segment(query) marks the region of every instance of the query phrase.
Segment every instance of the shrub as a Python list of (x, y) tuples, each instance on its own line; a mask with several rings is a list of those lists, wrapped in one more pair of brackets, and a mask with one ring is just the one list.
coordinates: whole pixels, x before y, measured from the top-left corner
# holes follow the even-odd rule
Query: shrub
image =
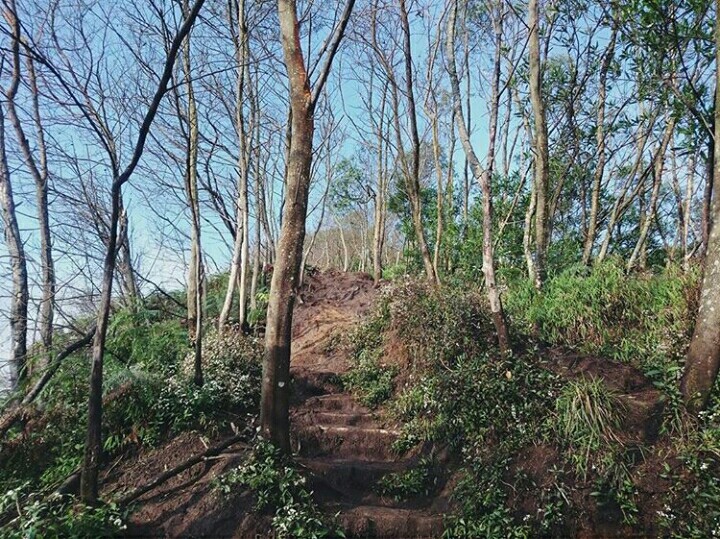
[(494, 344), (494, 328), (485, 308), (485, 299), (477, 293), (469, 291), (465, 288), (437, 287), (426, 282), (407, 279), (388, 290), (387, 309), (391, 320), (389, 328), (402, 338), (417, 366), (422, 367), (443, 364), (451, 368), (455, 358), (461, 355), (472, 356), (483, 352)]
[(130, 366), (139, 365), (146, 369), (160, 373), (169, 372), (180, 362), (187, 352), (189, 344), (187, 331), (181, 326), (178, 319), (163, 319), (160, 313), (144, 309), (135, 311), (123, 309), (113, 315), (108, 332), (107, 353), (117, 359), (120, 363)]
[(355, 362), (351, 369), (343, 375), (341, 379), (344, 387), (354, 393), (362, 403), (369, 407), (374, 408), (391, 398), (394, 388), (394, 378), (397, 373), (397, 368), (393, 366), (382, 365), (380, 361), (385, 341), (385, 334), (389, 321), (389, 315), (387, 298), (383, 298), (375, 311), (356, 329), (349, 335), (350, 352)]
[(421, 495), (430, 495), (437, 483), (437, 478), (433, 471), (434, 463), (432, 459), (428, 458), (421, 458), (417, 466), (404, 471), (389, 474), (381, 478), (378, 482), (375, 489), (379, 495), (390, 497), (398, 501), (409, 499)]
[[(227, 330), (222, 333), (210, 332), (204, 336), (202, 346), (202, 357), (205, 385), (216, 387), (218, 392), (224, 395), (227, 405), (246, 410), (254, 409), (259, 404), (260, 390), (260, 379), (262, 371), (263, 344), (259, 338), (245, 335), (238, 329), (234, 330)], [(194, 366), (194, 353), (188, 353), (182, 363), (181, 374), (187, 381), (192, 378)]]

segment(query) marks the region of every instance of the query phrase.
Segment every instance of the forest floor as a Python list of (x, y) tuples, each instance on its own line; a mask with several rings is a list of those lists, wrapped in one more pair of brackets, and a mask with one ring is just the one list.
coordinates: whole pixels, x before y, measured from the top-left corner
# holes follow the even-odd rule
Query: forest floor
[[(387, 474), (410, 470), (423, 458), (427, 448), (419, 447), (400, 457), (390, 447), (399, 436), (399, 426), (379, 412), (364, 407), (349, 393), (343, 392), (340, 376), (353, 366), (347, 347), (340, 344), (372, 307), (379, 294), (369, 275), (331, 272), (308, 275), (294, 314), (291, 370), (293, 377), (291, 424), (294, 450), (316, 500), (325, 514), (336, 516), (347, 537), (439, 537), (443, 532), (443, 515), (448, 511), (454, 478), (443, 469), (431, 494), (403, 501), (377, 494), (377, 481)], [(245, 461), (246, 448), (238, 443), (215, 457), (195, 465), (139, 499), (129, 525), (128, 536), (201, 537), (243, 537), (266, 536), (270, 517), (253, 514), (253, 500), (249, 492), (228, 498), (214, 488), (213, 479)], [(629, 441), (644, 445), (656, 439), (659, 395), (637, 369), (597, 358), (577, 356), (546, 350), (551, 370), (569, 379), (585, 374), (596, 375), (623, 394), (628, 407), (623, 430)], [(140, 451), (137, 455), (124, 457), (109, 465), (103, 481), (105, 496), (141, 486), (185, 460), (206, 450), (211, 442), (198, 433), (185, 433), (160, 447)], [(566, 531), (576, 536), (611, 536), (627, 534), (617, 508), (598, 509), (590, 488), (575, 491), (587, 500), (577, 500), (577, 506), (587, 508)], [(541, 484), (559, 457), (557, 449), (539, 444), (517, 456), (511, 466)], [(657, 471), (647, 465), (641, 494), (652, 513)], [(515, 506), (527, 511), (537, 510), (537, 500), (515, 500)], [(440, 453), (439, 466), (450, 468), (449, 457)], [(393, 363), (399, 358), (384, 358)]]

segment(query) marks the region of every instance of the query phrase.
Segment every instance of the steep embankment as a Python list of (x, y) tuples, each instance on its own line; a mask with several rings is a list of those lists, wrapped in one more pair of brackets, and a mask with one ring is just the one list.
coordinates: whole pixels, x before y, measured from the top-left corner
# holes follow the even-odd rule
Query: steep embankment
[[(377, 537), (436, 537), (442, 532), (442, 513), (447, 505), (445, 497), (399, 502), (377, 495), (374, 486), (383, 475), (407, 469), (417, 461), (419, 455), (411, 454), (398, 459), (389, 449), (398, 435), (397, 426), (388, 423), (342, 391), (338, 377), (351, 366), (346, 349), (337, 345), (342, 336), (348, 333), (372, 306), (377, 294), (368, 275), (329, 272), (308, 276), (294, 315), (292, 369), (294, 387), (291, 413), (294, 446), (300, 463), (306, 469), (311, 487), (322, 509), (332, 515), (339, 513), (339, 521), (348, 536)], [(252, 497), (243, 495), (228, 504), (213, 486), (213, 479), (242, 462), (245, 457), (245, 447), (237, 443), (219, 455), (191, 467), (140, 498), (128, 531), (130, 535), (182, 537), (194, 536), (227, 537), (245, 537), (267, 533), (267, 521), (252, 515)], [(125, 491), (147, 483), (166, 470), (205, 450), (209, 442), (196, 432), (182, 436), (157, 449), (142, 452), (133, 459), (123, 458), (109, 466), (104, 478), (104, 494)]]

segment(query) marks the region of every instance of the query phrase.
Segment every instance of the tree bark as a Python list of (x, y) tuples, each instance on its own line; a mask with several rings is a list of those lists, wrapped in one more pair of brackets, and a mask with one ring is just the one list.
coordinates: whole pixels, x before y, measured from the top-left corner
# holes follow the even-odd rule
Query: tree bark
[(501, 299), (495, 276), (494, 248), (492, 234), (492, 199), (491, 180), (495, 157), (495, 144), (499, 99), (500, 56), (502, 34), (501, 13), (495, 14), (498, 18), (494, 23), (496, 49), (492, 83), (492, 96), (487, 167), (483, 168), (470, 141), (468, 129), (465, 123), (462, 107), (459, 79), (457, 75), (455, 57), (455, 31), (457, 12), (457, 1), (448, 18), (447, 44), (446, 51), (455, 111), (455, 118), (460, 140), (474, 176), (479, 183), (483, 194), (483, 262), (482, 266), (491, 313), (498, 337), (498, 343), (501, 353), (506, 354), (510, 349), (510, 340)]
[(312, 158), (315, 104), (329, 73), (333, 58), (338, 48), (354, 5), (354, 0), (349, 0), (338, 25), (333, 33), (325, 62), (314, 89), (311, 88), (300, 43), (300, 32), (295, 0), (278, 0), (278, 13), (282, 46), (289, 82), (291, 120), (289, 148), (286, 166), (286, 188), (282, 222), (271, 283), (267, 320), (261, 394), (260, 429), (262, 436), (286, 453), (290, 453), (289, 419), (290, 367), (292, 316), (303, 250)]
[(530, 96), (533, 112), (535, 129), (534, 134), (535, 169), (534, 176), (536, 202), (535, 213), (535, 244), (534, 279), (536, 288), (541, 289), (546, 276), (546, 263), (548, 236), (548, 206), (547, 195), (549, 184), (549, 160), (548, 137), (545, 106), (542, 91), (542, 81), (540, 47), (539, 33), (540, 29), (539, 0), (529, 0), (529, 19), (528, 23), (529, 31), (529, 62)]
[[(720, 369), (720, 202), (716, 193), (712, 205), (712, 214), (705, 258), (699, 309), (693, 336), (686, 358), (686, 363), (680, 387), (686, 407), (693, 414), (705, 409)], [(713, 167), (713, 183), (718, 185), (720, 181), (720, 146), (717, 142), (714, 146)], [(716, 63), (720, 66), (720, 20), (716, 18), (715, 27)], [(715, 141), (720, 137), (720, 108), (716, 107), (714, 113)], [(716, 90), (715, 103), (720, 102), (720, 70), (716, 69)], [(715, 0), (716, 11), (720, 12), (720, 0)]]

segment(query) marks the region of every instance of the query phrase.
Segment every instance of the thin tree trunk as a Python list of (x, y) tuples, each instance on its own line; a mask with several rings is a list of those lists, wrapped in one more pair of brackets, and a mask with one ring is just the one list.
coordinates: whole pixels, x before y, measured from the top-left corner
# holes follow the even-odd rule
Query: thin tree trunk
[(24, 248), (16, 215), (14, 199), (9, 169), (7, 161), (4, 122), (4, 112), (0, 106), (0, 203), (2, 207), (6, 246), (10, 260), (13, 286), (10, 315), (11, 351), (9, 380), (11, 388), (16, 389), (25, 378), (26, 374), (27, 338), (28, 290), (28, 280)]
[[(11, 355), (10, 360), (10, 385), (14, 390), (22, 383), (26, 375), (28, 306), (29, 298), (26, 257), (17, 217), (7, 153), (7, 145), (5, 137), (5, 112), (0, 104), (0, 202), (2, 206), (5, 240), (10, 260), (13, 286), (10, 310)], [(13, 0), (8, 11), (11, 19), (9, 22), (12, 27), (13, 37), (11, 46), (14, 59), (13, 73), (9, 88), (4, 93), (11, 111), (20, 82), (20, 27)]]
[(387, 93), (387, 82), (383, 88), (379, 117), (377, 135), (378, 158), (377, 161), (377, 178), (374, 202), (373, 258), (373, 275), (375, 285), (378, 285), (382, 277), (382, 256), (385, 239), (386, 208), (387, 188), (386, 172), (384, 164), (384, 151), (387, 151), (384, 141), (384, 124)]
[[(427, 279), (433, 282), (439, 283), (425, 237), (422, 216), (422, 206), (420, 192), (419, 174), (420, 160), (420, 142), (417, 124), (417, 113), (414, 94), (414, 82), (411, 37), (407, 8), (405, 0), (398, 0), (403, 41), (403, 50), (405, 69), (405, 93), (408, 104), (408, 114), (412, 156), (411, 163), (407, 166), (408, 172), (406, 178), (408, 185), (408, 194), (418, 247), (421, 255)], [(398, 106), (396, 108), (396, 117), (399, 113)]]
[(28, 85), (30, 89), (32, 115), (35, 129), (38, 157), (34, 155), (16, 110), (15, 101), (16, 92), (21, 80), (21, 61), (20, 48), (22, 36), (13, 0), (5, 14), (13, 28), (13, 41), (12, 45), (13, 65), (11, 88), (6, 94), (9, 118), (13, 126), (24, 158), (35, 184), (40, 240), (40, 256), (42, 279), (41, 284), (42, 294), (39, 313), (39, 322), (40, 336), (44, 351), (42, 363), (37, 365), (40, 369), (47, 364), (52, 344), (55, 285), (55, 277), (48, 203), (48, 179), (47, 154), (44, 132), (40, 114), (39, 93), (33, 59), (29, 54), (26, 59)]
[(643, 162), (643, 156), (649, 135), (652, 130), (655, 123), (656, 115), (653, 115), (646, 129), (642, 131), (638, 139), (636, 155), (633, 165), (628, 175), (626, 182), (617, 197), (609, 217), (605, 235), (599, 252), (596, 259), (596, 263), (601, 264), (608, 254), (614, 231), (617, 224), (624, 213), (638, 194), (644, 180), (644, 173), (641, 181), (637, 181), (637, 185), (634, 191), (628, 197), (628, 192), (631, 182), (635, 180), (638, 173)]
[(695, 166), (697, 154), (693, 153), (690, 157), (690, 161), (688, 167), (686, 190), (684, 204), (684, 214), (682, 234), (683, 258), (683, 268), (685, 272), (689, 271), (691, 254), (688, 243), (689, 237), (689, 233), (692, 227), (692, 204), (694, 189)]
[(249, 154), (245, 121), (244, 108), (245, 83), (249, 78), (247, 57), (248, 59), (247, 28), (245, 20), (245, 0), (238, 0), (238, 31), (236, 49), (238, 67), (236, 99), (236, 127), (239, 147), (238, 166), (238, 195), (236, 207), (236, 219), (238, 232), (235, 238), (228, 286), (218, 322), (220, 330), (226, 325), (232, 303), (235, 284), (238, 283), (239, 309), (239, 324), (245, 327), (247, 312), (247, 283), (249, 256), (249, 205), (248, 192)]
[[(182, 66), (187, 94), (187, 119), (188, 125), (186, 183), (186, 194), (191, 213), (191, 241), (190, 272), (187, 293), (188, 328), (190, 336), (193, 341), (194, 359), (194, 383), (198, 386), (203, 386), (202, 357), (202, 294), (203, 278), (200, 215), (198, 191), (198, 169), (199, 131), (197, 106), (192, 79), (191, 62), (191, 49), (190, 34), (183, 43), (182, 60)], [(189, 9), (188, 0), (183, 0), (182, 5), (183, 15), (187, 16)]]
[(112, 294), (112, 287), (116, 262), (116, 253), (121, 191), (122, 187), (131, 177), (141, 157), (150, 128), (168, 86), (179, 50), (205, 0), (196, 0), (188, 15), (172, 41), (156, 91), (140, 127), (131, 160), (126, 169), (113, 182), (111, 193), (111, 213), (109, 238), (103, 266), (102, 288), (97, 316), (97, 328), (94, 339), (91, 367), (88, 413), (88, 425), (81, 479), (80, 491), (83, 502), (90, 505), (96, 505), (98, 498), (98, 476), (102, 453), (102, 407), (103, 363)]
[(498, 335), (498, 342), (501, 353), (506, 354), (510, 349), (509, 334), (499, 291), (495, 277), (494, 247), (492, 237), (492, 201), (491, 180), (495, 157), (495, 143), (499, 102), (500, 52), (502, 44), (502, 32), (501, 13), (496, 14), (497, 18), (494, 22), (496, 45), (495, 59), (492, 83), (492, 96), (487, 167), (484, 170), (470, 142), (468, 128), (465, 124), (461, 101), (460, 86), (456, 70), (455, 51), (455, 31), (457, 12), (457, 2), (448, 18), (447, 43), (447, 57), (455, 110), (455, 117), (460, 139), (474, 175), (480, 184), (483, 195), (483, 271), (492, 318)]
[(617, 24), (614, 24), (609, 44), (603, 57), (599, 76), (596, 130), (597, 162), (593, 177), (593, 183), (591, 195), (591, 204), (583, 252), (582, 262), (586, 265), (590, 263), (596, 235), (599, 215), (600, 197), (606, 159), (606, 150), (605, 117), (607, 86), (607, 76), (614, 57), (616, 39), (618, 31)]
[(546, 262), (548, 235), (548, 204), (547, 195), (549, 183), (549, 156), (547, 126), (545, 107), (542, 91), (542, 80), (539, 35), (540, 28), (539, 5), (538, 0), (529, 0), (529, 63), (530, 95), (533, 111), (535, 128), (534, 137), (535, 165), (535, 194), (536, 198), (535, 217), (535, 285), (537, 289), (541, 289), (546, 276)]
[(654, 221), (654, 216), (656, 211), (662, 183), (662, 177), (664, 165), (664, 158), (669, 144), (673, 137), (674, 133), (675, 120), (671, 119), (667, 124), (663, 138), (654, 158), (653, 167), (653, 183), (651, 195), (647, 211), (642, 213), (642, 221), (638, 240), (627, 264), (627, 271), (632, 270), (638, 262), (641, 262), (641, 267), (644, 267), (643, 259), (643, 253), (646, 252), (646, 245), (647, 239), (651, 226)]

